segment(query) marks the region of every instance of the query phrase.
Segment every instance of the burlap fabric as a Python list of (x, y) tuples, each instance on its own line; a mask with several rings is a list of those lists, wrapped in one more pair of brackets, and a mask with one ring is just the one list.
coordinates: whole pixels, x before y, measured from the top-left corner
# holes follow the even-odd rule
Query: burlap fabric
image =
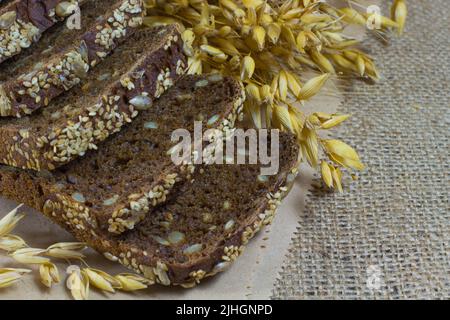
[(387, 47), (372, 38), (365, 41), (377, 62), (384, 79), (374, 86), (358, 82), (347, 93), (341, 111), (353, 114), (352, 122), (341, 130), (341, 136), (358, 148), (368, 168), (343, 195), (312, 190), (307, 201), (307, 209), (302, 217), (285, 264), (273, 290), (273, 298), (280, 299), (330, 298), (341, 299), (418, 299), (450, 298), (450, 241), (449, 170), (450, 44), (450, 19), (446, 16), (450, 9), (450, 0), (412, 0), (408, 2), (410, 12), (406, 35), (401, 39), (396, 39)]

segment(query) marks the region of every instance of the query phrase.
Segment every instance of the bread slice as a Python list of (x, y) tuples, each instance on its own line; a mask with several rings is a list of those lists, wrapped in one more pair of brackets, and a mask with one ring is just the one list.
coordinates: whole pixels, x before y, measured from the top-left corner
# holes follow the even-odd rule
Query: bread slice
[(18, 54), (39, 40), (42, 34), (58, 22), (63, 20), (76, 9), (81, 1), (75, 0), (39, 0), (28, 1), (16, 0), (5, 1), (0, 8), (0, 63)]
[[(34, 173), (29, 173), (5, 167), (0, 168), (0, 193), (6, 196), (42, 211), (54, 221), (64, 227), (79, 240), (87, 243), (112, 261), (116, 261), (154, 281), (166, 285), (181, 285), (185, 287), (193, 286), (203, 279), (226, 269), (242, 252), (246, 244), (261, 227), (272, 222), (276, 208), (287, 193), (297, 173), (298, 161), (298, 145), (293, 134), (281, 133), (280, 138), (280, 170), (277, 176), (260, 176), (260, 165), (210, 165), (202, 166), (195, 171), (192, 181), (177, 185), (166, 202), (146, 217), (136, 228), (117, 237), (103, 230), (86, 229), (67, 223), (69, 215), (85, 210), (85, 204), (76, 204), (72, 200), (59, 197), (55, 188), (51, 188), (48, 182)], [(145, 173), (145, 166), (136, 165), (135, 172)], [(85, 219), (78, 215), (79, 220)]]
[[(223, 78), (217, 75), (205, 77), (188, 76), (180, 80), (177, 85), (164, 95), (149, 109), (142, 112), (132, 125), (124, 127), (122, 131), (104, 142), (97, 151), (88, 153), (85, 157), (70, 163), (52, 172), (46, 171), (34, 174), (28, 173), (41, 188), (46, 213), (50, 212), (55, 205), (65, 205), (64, 221), (70, 226), (81, 230), (92, 231), (104, 230), (116, 234), (131, 229), (142, 220), (151, 208), (165, 201), (167, 195), (177, 182), (189, 179), (194, 169), (192, 165), (177, 165), (172, 162), (170, 151), (174, 145), (171, 141), (172, 131), (182, 128), (194, 132), (194, 119), (202, 120), (205, 131), (209, 126), (229, 132), (233, 127), (237, 116), (242, 110), (243, 95), (241, 86), (231, 78)], [(2, 180), (3, 193), (7, 193), (7, 185), (15, 182)], [(22, 189), (21, 194), (29, 192)]]
[(64, 23), (57, 24), (45, 33), (38, 43), (8, 61), (0, 66), (0, 116), (6, 117), (13, 116), (19, 117), (30, 114), (40, 108), (47, 106), (52, 99), (83, 81), (89, 71), (96, 65), (103, 60), (142, 23), (143, 7), (142, 0), (88, 0), (82, 5), (80, 28), (69, 29)]
[(136, 32), (106, 60), (101, 68), (96, 68), (87, 75), (83, 86), (79, 86), (52, 101), (49, 106), (28, 117), (13, 119), (4, 118), (0, 120), (0, 162), (19, 168), (39, 170), (52, 170), (67, 163), (76, 158), (84, 155), (87, 150), (96, 149), (98, 143), (119, 130), (137, 116), (140, 110), (151, 107), (154, 99), (160, 96), (162, 92), (172, 85), (184, 70), (185, 58), (182, 52), (182, 42), (177, 26), (173, 26), (152, 29), (143, 29)]

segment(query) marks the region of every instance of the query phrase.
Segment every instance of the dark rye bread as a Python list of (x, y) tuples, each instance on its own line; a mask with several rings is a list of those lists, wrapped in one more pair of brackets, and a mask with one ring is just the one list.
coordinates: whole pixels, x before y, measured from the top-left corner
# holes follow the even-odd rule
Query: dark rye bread
[[(52, 172), (29, 173), (42, 192), (46, 213), (50, 212), (54, 206), (63, 205), (65, 209), (64, 219), (69, 226), (83, 230), (96, 232), (100, 230), (117, 234), (132, 228), (145, 217), (151, 208), (165, 201), (167, 195), (177, 182), (189, 179), (194, 169), (192, 165), (174, 165), (168, 151), (175, 145), (170, 141), (173, 130), (182, 128), (193, 132), (195, 119), (202, 120), (205, 130), (210, 127), (228, 131), (233, 128), (237, 116), (242, 110), (243, 95), (241, 85), (231, 78), (223, 78), (217, 75), (204, 77), (188, 76), (179, 80), (177, 84), (164, 95), (149, 109), (142, 112), (131, 125), (124, 127), (122, 131), (103, 142), (97, 151), (90, 152), (84, 157)], [(2, 194), (8, 194), (8, 182), (2, 180)], [(21, 193), (29, 192), (25, 188)]]
[(186, 287), (192, 287), (205, 277), (213, 275), (226, 269), (242, 252), (246, 244), (261, 227), (271, 222), (277, 206), (288, 191), (297, 173), (298, 159), (298, 147), (294, 135), (284, 133), (280, 134), (280, 174), (260, 179), (260, 165), (214, 165), (200, 166), (194, 173), (192, 182), (180, 183), (173, 191), (167, 201), (144, 219), (135, 229), (116, 237), (104, 231), (89, 232), (66, 223), (64, 216), (68, 213), (64, 205), (52, 202), (52, 206), (48, 206), (48, 190), (35, 174), (4, 167), (0, 169), (0, 179), (1, 193), (6, 196), (42, 211), (54, 221), (64, 227), (79, 240), (87, 243), (112, 261), (116, 261), (154, 281), (166, 285), (182, 285)]
[(182, 52), (182, 41), (177, 26), (173, 26), (151, 29), (141, 29), (129, 37), (104, 63), (101, 68), (95, 68), (86, 76), (84, 85), (76, 87), (53, 100), (47, 108), (43, 108), (31, 116), (13, 119), (7, 118), (0, 119), (0, 162), (19, 168), (39, 170), (52, 170), (85, 154), (87, 150), (96, 149), (98, 144), (110, 135), (121, 130), (123, 126), (137, 116), (140, 110), (151, 107), (154, 99), (158, 98), (167, 88), (171, 86), (184, 71), (185, 58)]
[[(75, 8), (79, 8), (79, 2), (83, 2), (76, 0), (26, 0), (8, 0), (1, 3), (0, 12), (0, 63), (18, 54), (39, 40), (44, 32), (57, 23), (65, 19)], [(72, 10), (68, 12), (67, 8)]]
[(142, 22), (143, 8), (142, 0), (86, 0), (82, 7), (81, 16), (81, 29), (70, 29), (63, 23), (57, 24), (45, 33), (38, 43), (4, 63), (0, 65), (0, 116), (6, 117), (13, 116), (19, 117), (29, 114), (42, 107), (47, 106), (52, 99), (83, 81), (89, 71), (96, 65), (107, 57), (117, 46), (121, 42), (131, 35)]

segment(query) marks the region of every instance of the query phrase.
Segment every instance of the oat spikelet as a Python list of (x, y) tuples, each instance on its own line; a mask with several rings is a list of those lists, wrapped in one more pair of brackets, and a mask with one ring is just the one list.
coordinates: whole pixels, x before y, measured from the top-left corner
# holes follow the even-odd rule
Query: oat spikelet
[(364, 166), (361, 162), (358, 155), (354, 149), (340, 140), (323, 140), (322, 143), (331, 160), (337, 164), (346, 167), (359, 170), (363, 170)]
[(274, 107), (274, 111), (277, 119), (283, 127), (292, 132), (294, 132), (294, 131), (291, 120), (290, 114), (287, 108), (286, 107), (277, 105), (277, 106)]
[(24, 264), (41, 264), (45, 263), (50, 262), (50, 259), (40, 256), (40, 255), (44, 254), (46, 250), (35, 248), (22, 248), (24, 249), (19, 249), (10, 254), (11, 257), (17, 261)]
[(124, 273), (115, 276), (115, 279), (119, 281), (121, 285), (121, 290), (126, 291), (135, 291), (145, 289), (150, 285), (153, 284), (150, 280), (134, 274), (128, 274)]
[(81, 260), (86, 257), (80, 252), (86, 248), (86, 244), (78, 242), (70, 242), (66, 243), (57, 243), (49, 246), (45, 252), (45, 255), (50, 257), (69, 260), (72, 259)]
[(261, 26), (255, 26), (252, 31), (253, 39), (256, 42), (258, 50), (261, 51), (264, 49), (265, 45), (266, 32), (264, 28)]
[[(378, 14), (369, 14), (356, 10), (357, 6), (337, 9), (327, 2), (315, 0), (293, 0), (277, 2), (258, 0), (220, 0), (216, 1), (198, 0), (147, 0), (147, 17), (144, 22), (148, 25), (159, 25), (176, 21), (182, 27), (183, 50), (188, 58), (187, 74), (213, 73), (217, 72), (232, 76), (241, 81), (247, 92), (247, 99), (244, 103), (244, 112), (257, 128), (266, 127), (293, 131), (297, 136), (302, 152), (302, 159), (317, 167), (324, 152), (336, 167), (363, 168), (361, 161), (326, 152), (326, 148), (319, 148), (320, 130), (334, 128), (348, 118), (344, 115), (331, 115), (326, 119), (315, 114), (305, 115), (300, 105), (320, 92), (327, 79), (332, 75), (338, 78), (342, 75), (367, 78), (376, 81), (381, 77), (373, 60), (361, 50), (355, 49), (361, 42), (349, 36), (344, 31), (349, 24), (364, 26), (369, 23), (380, 22), (381, 29), (373, 32), (383, 35), (388, 34), (387, 30), (396, 29), (402, 33), (406, 14), (405, 0), (396, 0), (392, 8), (391, 19)], [(320, 71), (324, 74), (305, 82), (306, 70)], [(339, 189), (339, 183), (335, 182), (335, 187)]]
[(329, 129), (337, 126), (346, 120), (351, 116), (347, 114), (345, 115), (335, 115), (331, 118), (322, 123), (321, 126), (322, 129)]
[(113, 293), (115, 292), (114, 288), (121, 288), (122, 286), (120, 282), (112, 276), (100, 270), (89, 268), (88, 268), (83, 269), (83, 270), (87, 276), (91, 285), (99, 289), (108, 292)]
[(278, 90), (280, 98), (282, 101), (286, 101), (288, 92), (288, 81), (286, 73), (284, 70), (281, 70), (278, 79)]
[(11, 286), (20, 280), (24, 274), (31, 272), (31, 270), (25, 269), (5, 268), (0, 268), (0, 289), (5, 288)]
[(57, 249), (72, 250), (81, 251), (87, 248), (87, 244), (83, 242), (63, 242), (59, 243), (56, 243), (48, 247), (47, 250)]
[(354, 9), (352, 8), (343, 8), (338, 11), (342, 14), (343, 20), (351, 24), (364, 25), (366, 24), (366, 18), (360, 13)]
[(323, 72), (334, 74), (335, 70), (332, 64), (322, 53), (315, 49), (310, 52), (310, 55), (312, 59)]
[(79, 267), (75, 265), (72, 265), (67, 268), (67, 274), (69, 274), (66, 283), (67, 288), (70, 290), (72, 295), (75, 300), (87, 300), (89, 296), (89, 280), (85, 272), (82, 272)]
[(341, 180), (342, 175), (340, 169), (333, 166), (330, 166), (331, 172), (332, 175), (334, 188), (338, 190), (341, 194), (343, 191)]
[(321, 164), (321, 171), (322, 177), (325, 183), (328, 187), (332, 187), (333, 183), (333, 179), (331, 170), (329, 165), (326, 161), (322, 161)]
[(329, 140), (325, 140), (322, 142), (324, 146), (330, 154), (331, 153), (337, 155), (341, 157), (350, 159), (355, 160), (359, 160), (359, 157), (355, 150), (351, 147), (345, 143), (339, 140), (333, 139)]
[(25, 241), (20, 237), (15, 235), (6, 235), (1, 237), (0, 238), (0, 249), (3, 250), (10, 252), (10, 251), (14, 251), (21, 248), (25, 247), (26, 245)]
[(44, 285), (49, 288), (51, 288), (54, 283), (59, 283), (60, 281), (60, 277), (59, 272), (55, 264), (54, 264), (50, 262), (42, 263), (39, 267), (39, 271), (41, 282)]
[(17, 214), (18, 210), (23, 205), (20, 205), (14, 209), (5, 216), (0, 220), (0, 237), (9, 233), (14, 229), (17, 224), (17, 223), (25, 216)]
[(55, 248), (53, 249), (47, 250), (45, 251), (45, 255), (51, 257), (60, 259), (64, 259), (68, 260), (73, 259), (77, 260), (81, 260), (86, 257), (80, 252), (72, 250), (68, 250), (64, 249)]
[(297, 97), (300, 100), (307, 100), (314, 96), (318, 93), (329, 78), (331, 76), (328, 74), (322, 74), (307, 81), (300, 91)]
[(407, 8), (406, 4), (404, 0), (395, 0), (391, 11), (391, 19), (394, 21), (398, 24), (398, 34), (402, 36), (404, 29), (405, 25), (407, 16)]
[(255, 63), (253, 59), (249, 56), (246, 56), (242, 59), (241, 72), (240, 76), (242, 80), (251, 79), (255, 70)]

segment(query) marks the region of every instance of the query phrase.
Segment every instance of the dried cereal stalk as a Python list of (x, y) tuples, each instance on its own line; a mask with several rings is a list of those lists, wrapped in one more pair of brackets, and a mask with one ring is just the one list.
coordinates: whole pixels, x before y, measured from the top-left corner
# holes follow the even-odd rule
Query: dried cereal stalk
[(121, 285), (121, 290), (126, 291), (134, 291), (138, 290), (145, 289), (150, 285), (154, 285), (154, 282), (148, 279), (141, 276), (135, 274), (123, 273), (121, 274), (117, 275), (116, 274), (115, 279), (119, 281)]
[[(378, 20), (382, 29), (376, 32), (386, 33), (395, 28), (401, 35), (406, 21), (406, 6), (404, 0), (395, 0), (392, 7), (391, 18), (369, 14), (351, 7), (338, 9), (325, 2), (313, 0), (264, 1), (260, 0), (145, 0), (148, 14), (143, 23), (150, 26), (178, 23), (183, 29), (184, 50), (188, 57), (188, 74), (218, 72), (238, 78), (246, 88), (247, 98), (245, 102), (246, 113), (256, 127), (271, 127), (293, 132), (297, 135), (304, 161), (314, 167), (318, 166), (322, 157), (328, 157), (330, 173), (321, 166), (325, 185), (341, 190), (341, 167), (360, 170), (364, 167), (358, 159), (351, 158), (355, 152), (349, 147), (345, 149), (345, 155), (331, 152), (329, 143), (320, 139), (320, 130), (328, 130), (348, 119), (349, 115), (305, 115), (301, 108), (301, 104), (319, 93), (328, 79), (346, 75), (378, 80), (379, 75), (372, 58), (358, 48), (359, 41), (348, 36), (343, 31), (348, 24), (365, 25)], [(304, 79), (305, 70), (313, 70), (317, 75), (309, 79)], [(334, 183), (329, 182), (331, 174)]]
[[(7, 251), (9, 256), (20, 263), (38, 266), (40, 280), (43, 285), (49, 288), (61, 281), (60, 274), (56, 265), (51, 262), (50, 258), (56, 258), (69, 261), (74, 260), (84, 261), (85, 256), (80, 252), (87, 248), (86, 243), (76, 242), (68, 242), (56, 243), (50, 246), (46, 249), (34, 248), (30, 248), (22, 238), (16, 235), (9, 234), (23, 217), (17, 210), (22, 206), (19, 206), (0, 219), (0, 250)], [(87, 267), (82, 269), (78, 266), (72, 265), (67, 268), (67, 275), (66, 286), (71, 292), (74, 299), (81, 300), (88, 299), (91, 286), (106, 292), (114, 293), (116, 289), (124, 291), (134, 291), (144, 289), (155, 283), (150, 280), (134, 274), (121, 274), (114, 276), (110, 275), (104, 271)], [(0, 268), (0, 289), (8, 287), (19, 281), (24, 275), (32, 271), (28, 269), (8, 268)]]
[(91, 285), (103, 291), (113, 293), (116, 291), (113, 289), (121, 289), (122, 287), (121, 282), (114, 277), (101, 270), (89, 268), (85, 268), (84, 271), (85, 271)]
[(20, 205), (14, 209), (10, 212), (3, 218), (0, 221), (0, 237), (6, 235), (13, 230), (19, 221), (24, 217), (23, 215), (19, 215), (17, 214), (18, 210), (22, 205)]
[(58, 269), (55, 264), (54, 264), (50, 262), (40, 264), (39, 271), (42, 284), (49, 288), (51, 288), (54, 283), (59, 283), (60, 281), (60, 277)]
[(14, 284), (21, 279), (24, 274), (31, 272), (31, 270), (27, 269), (7, 268), (0, 268), (0, 289), (8, 287)]
[(77, 265), (72, 265), (67, 268), (66, 272), (69, 275), (66, 282), (66, 287), (70, 290), (72, 295), (75, 300), (87, 300), (89, 296), (89, 279), (85, 271), (80, 269)]

